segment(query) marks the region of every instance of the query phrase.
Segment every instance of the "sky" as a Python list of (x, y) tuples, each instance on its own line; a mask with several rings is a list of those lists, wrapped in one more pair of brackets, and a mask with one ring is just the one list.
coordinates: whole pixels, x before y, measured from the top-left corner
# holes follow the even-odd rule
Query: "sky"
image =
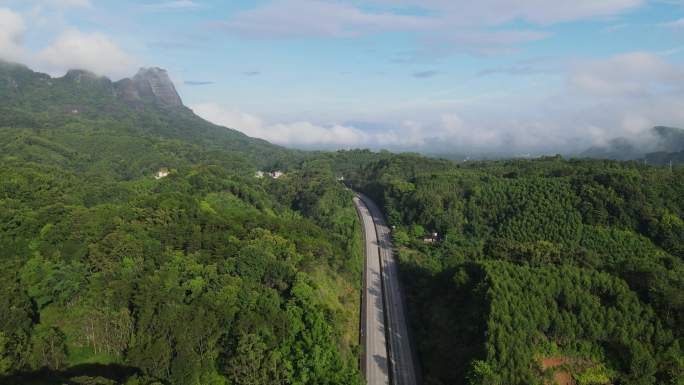
[(255, 0), (170, 0), (0, 0), (0, 57), (58, 77), (73, 68), (84, 69), (115, 79), (133, 76), (141, 66), (167, 68), (185, 104), (206, 119), (285, 146), (309, 149), (371, 148), (436, 153), (566, 153), (607, 144), (614, 138), (625, 137), (649, 143), (650, 128), (657, 125), (684, 127), (684, 0)]

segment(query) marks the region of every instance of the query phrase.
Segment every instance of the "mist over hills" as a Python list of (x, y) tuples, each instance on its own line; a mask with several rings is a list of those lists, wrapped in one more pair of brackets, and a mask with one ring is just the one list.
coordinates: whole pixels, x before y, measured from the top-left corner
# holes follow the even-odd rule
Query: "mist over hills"
[(634, 138), (619, 137), (612, 139), (604, 145), (597, 145), (581, 150), (560, 150), (534, 151), (514, 150), (503, 148), (498, 149), (482, 150), (473, 149), (469, 150), (457, 149), (452, 151), (444, 150), (438, 152), (430, 151), (424, 152), (429, 156), (463, 162), (482, 160), (531, 159), (558, 154), (568, 158), (578, 158), (601, 159), (625, 161), (643, 161), (648, 164), (656, 166), (666, 166), (670, 164), (676, 165), (684, 163), (684, 129), (661, 126), (657, 126)]
[(661, 126), (657, 126), (650, 130), (648, 139), (642, 142), (625, 138), (618, 138), (614, 139), (604, 146), (596, 147), (592, 147), (578, 155), (582, 157), (621, 160), (644, 160), (646, 163), (654, 165), (666, 165), (671, 161), (675, 164), (681, 164), (684, 160), (684, 130), (677, 128)]
[[(109, 79), (84, 70), (70, 70), (62, 77), (54, 78), (46, 74), (35, 72), (24, 65), (0, 61), (0, 126), (31, 128), (34, 133), (46, 134), (45, 129), (61, 127), (78, 122), (101, 120), (95, 127), (111, 134), (131, 133), (162, 137), (173, 140), (182, 140), (209, 148), (221, 149), (249, 155), (250, 161), (259, 166), (268, 168), (286, 164), (288, 158), (304, 156), (305, 151), (289, 150), (260, 139), (250, 137), (237, 130), (213, 124), (196, 115), (190, 108), (186, 107), (166, 71), (160, 68), (143, 68), (134, 76), (114, 82)], [(569, 157), (577, 157), (620, 160), (645, 160), (648, 164), (659, 165), (678, 164), (684, 162), (684, 130), (672, 127), (658, 126), (635, 138), (616, 137), (604, 145), (594, 146), (583, 151), (572, 151), (560, 154)], [(529, 158), (554, 154), (550, 153), (517, 151), (505, 148), (484, 150), (476, 149), (451, 151), (445, 148), (439, 152), (424, 152), (429, 155), (460, 161), (484, 159)], [(422, 151), (418, 149), (406, 148), (401, 151)]]

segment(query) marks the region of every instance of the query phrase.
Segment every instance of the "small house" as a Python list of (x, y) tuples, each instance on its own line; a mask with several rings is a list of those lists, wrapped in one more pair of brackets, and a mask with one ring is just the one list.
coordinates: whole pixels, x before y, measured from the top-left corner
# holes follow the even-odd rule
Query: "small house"
[(439, 242), (439, 234), (437, 233), (432, 233), (428, 235), (427, 235), (422, 238), (423, 242), (426, 243), (431, 244)]
[(168, 176), (170, 173), (168, 169), (166, 168), (162, 168), (156, 172), (154, 176), (157, 180), (161, 179)]

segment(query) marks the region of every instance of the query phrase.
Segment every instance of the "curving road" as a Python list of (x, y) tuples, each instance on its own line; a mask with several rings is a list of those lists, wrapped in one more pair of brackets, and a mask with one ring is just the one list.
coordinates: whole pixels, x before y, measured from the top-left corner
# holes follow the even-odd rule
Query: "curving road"
[(362, 223), (366, 247), (362, 309), (361, 336), (365, 354), (362, 360), (362, 369), (369, 385), (389, 384), (396, 385), (418, 385), (417, 369), (408, 330), (403, 299), (399, 281), (399, 272), (392, 251), (390, 232), (378, 207), (366, 196), (359, 194), (354, 201)]

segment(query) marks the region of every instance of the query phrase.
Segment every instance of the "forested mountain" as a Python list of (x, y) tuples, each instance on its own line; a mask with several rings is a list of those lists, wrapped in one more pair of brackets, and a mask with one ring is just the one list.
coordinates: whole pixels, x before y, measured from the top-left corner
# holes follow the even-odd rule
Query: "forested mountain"
[[(204, 121), (185, 108), (162, 69), (143, 70), (135, 78), (115, 83), (80, 70), (55, 79), (18, 65), (2, 64), (0, 68), (0, 327), (0, 384), (356, 384), (361, 382), (357, 364), (361, 238), (351, 193), (338, 183), (327, 162), (306, 161), (300, 154)], [(255, 178), (255, 170), (266, 168), (288, 169), (280, 179)]]
[[(568, 384), (683, 384), (684, 376), (684, 168), (657, 168), (634, 162), (567, 160), (557, 157), (529, 160), (454, 163), (409, 155), (380, 155), (347, 174), (349, 182), (381, 203), (391, 224), (409, 299), (408, 306), (426, 384), (514, 385), (551, 383)], [(368, 158), (367, 153), (344, 152), (338, 158)]]
[[(248, 137), (237, 131), (214, 125), (200, 118), (183, 105), (165, 71), (158, 69), (143, 69), (133, 78), (114, 82), (86, 71), (71, 70), (64, 77), (56, 78), (34, 72), (22, 65), (0, 62), (0, 127), (4, 127), (0, 143), (25, 158), (47, 156), (40, 148), (48, 149), (52, 157), (49, 161), (67, 165), (75, 162), (99, 172), (110, 172), (110, 161), (116, 162), (116, 177), (132, 178), (151, 173), (161, 166), (174, 168), (207, 160), (233, 169), (283, 167), (300, 157), (301, 153), (273, 145), (265, 141)], [(96, 170), (101, 164), (106, 170)]]

